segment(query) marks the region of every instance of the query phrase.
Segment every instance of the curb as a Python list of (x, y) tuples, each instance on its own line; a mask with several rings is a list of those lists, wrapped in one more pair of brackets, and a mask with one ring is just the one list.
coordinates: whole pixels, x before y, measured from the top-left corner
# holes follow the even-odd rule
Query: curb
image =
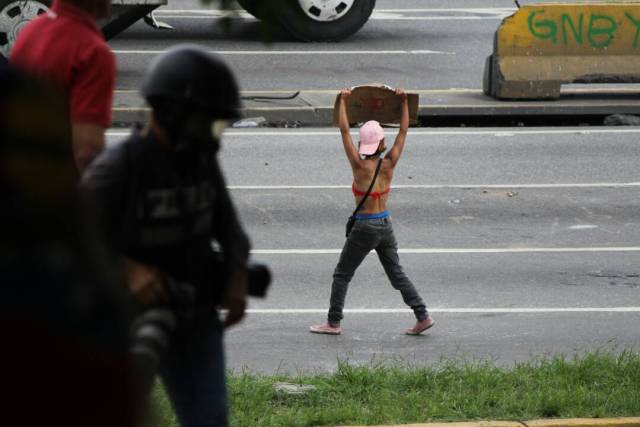
[[(369, 427), (640, 427), (640, 417), (622, 417), (618, 418), (608, 418), (596, 419), (592, 418), (558, 419), (546, 419), (527, 421), (486, 421), (464, 422), (444, 422), (413, 424), (401, 424), (370, 426)], [(348, 426), (351, 427), (366, 427), (368, 426)]]
[[(439, 423), (407, 424), (395, 424), (372, 426), (368, 427), (640, 427), (640, 417), (622, 417), (618, 418), (579, 418), (557, 419), (548, 419), (528, 421), (483, 421), (461, 422)], [(351, 427), (366, 427), (368, 426), (348, 426)]]
[[(558, 116), (585, 115), (640, 114), (640, 89), (636, 88), (615, 88), (569, 89), (563, 92), (562, 99), (547, 101), (501, 101), (485, 96), (480, 89), (412, 90), (410, 92), (420, 94), (420, 104), (418, 114), (421, 120), (428, 122), (429, 118), (464, 116), (472, 117), (501, 116)], [(243, 101), (242, 115), (247, 118), (262, 117), (272, 123), (291, 123), (309, 126), (331, 126), (333, 117), (333, 105), (337, 91), (301, 91), (297, 98), (286, 100), (258, 100), (250, 99)], [(122, 126), (128, 126), (136, 122), (144, 122), (150, 111), (136, 91), (115, 91), (113, 111), (113, 123)], [(260, 92), (243, 92), (241, 96), (249, 98), (264, 95)], [(290, 95), (292, 92), (269, 92), (268, 95)]]

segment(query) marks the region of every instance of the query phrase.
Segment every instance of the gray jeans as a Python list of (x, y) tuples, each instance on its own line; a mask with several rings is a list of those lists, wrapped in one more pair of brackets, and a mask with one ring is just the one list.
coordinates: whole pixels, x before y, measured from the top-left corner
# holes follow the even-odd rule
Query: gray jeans
[(399, 263), (399, 259), (396, 240), (394, 235), (390, 218), (372, 219), (357, 220), (344, 246), (337, 266), (334, 271), (328, 319), (329, 323), (335, 326), (339, 325), (343, 317), (343, 309), (348, 286), (356, 270), (370, 251), (375, 249), (387, 275), (393, 287), (401, 292), (404, 302), (413, 309), (415, 315), (418, 320), (423, 320), (428, 314), (425, 304)]

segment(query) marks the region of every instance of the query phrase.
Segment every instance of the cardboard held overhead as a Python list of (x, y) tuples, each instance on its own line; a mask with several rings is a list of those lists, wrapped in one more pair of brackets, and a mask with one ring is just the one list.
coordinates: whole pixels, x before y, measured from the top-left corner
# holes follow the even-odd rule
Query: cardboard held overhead
[(522, 6), (515, 14), (505, 18), (495, 34), (493, 54), (487, 58), (484, 75), (483, 88), (485, 94), (504, 99), (559, 98), (561, 83), (640, 83), (640, 2), (604, 2), (564, 3), (539, 4)]
[[(347, 114), (350, 124), (361, 123), (371, 120), (375, 120), (383, 124), (399, 124), (401, 116), (401, 100), (395, 93), (395, 89), (384, 85), (373, 84), (353, 87), (347, 103)], [(418, 112), (419, 98), (418, 94), (408, 93), (409, 112), (410, 124), (417, 124)], [(333, 126), (339, 126), (338, 108), (340, 97), (339, 92), (334, 102), (333, 121)]]

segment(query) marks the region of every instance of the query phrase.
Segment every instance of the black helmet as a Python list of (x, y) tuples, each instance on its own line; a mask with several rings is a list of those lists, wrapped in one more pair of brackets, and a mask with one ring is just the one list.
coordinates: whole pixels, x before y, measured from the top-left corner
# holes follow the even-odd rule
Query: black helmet
[(159, 103), (174, 103), (192, 109), (208, 111), (213, 117), (223, 119), (231, 119), (239, 117), (239, 110), (240, 104), (238, 87), (230, 69), (220, 58), (195, 45), (187, 45), (183, 44), (170, 49), (152, 61), (143, 79), (142, 94), (149, 104), (155, 107)]

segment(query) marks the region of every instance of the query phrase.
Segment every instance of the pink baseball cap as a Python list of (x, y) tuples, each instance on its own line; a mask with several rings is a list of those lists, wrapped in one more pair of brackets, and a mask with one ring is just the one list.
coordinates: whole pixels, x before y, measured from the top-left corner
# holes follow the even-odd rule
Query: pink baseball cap
[(360, 139), (359, 153), (363, 155), (370, 155), (375, 153), (381, 141), (384, 137), (384, 130), (376, 120), (371, 120), (362, 125), (359, 131)]

